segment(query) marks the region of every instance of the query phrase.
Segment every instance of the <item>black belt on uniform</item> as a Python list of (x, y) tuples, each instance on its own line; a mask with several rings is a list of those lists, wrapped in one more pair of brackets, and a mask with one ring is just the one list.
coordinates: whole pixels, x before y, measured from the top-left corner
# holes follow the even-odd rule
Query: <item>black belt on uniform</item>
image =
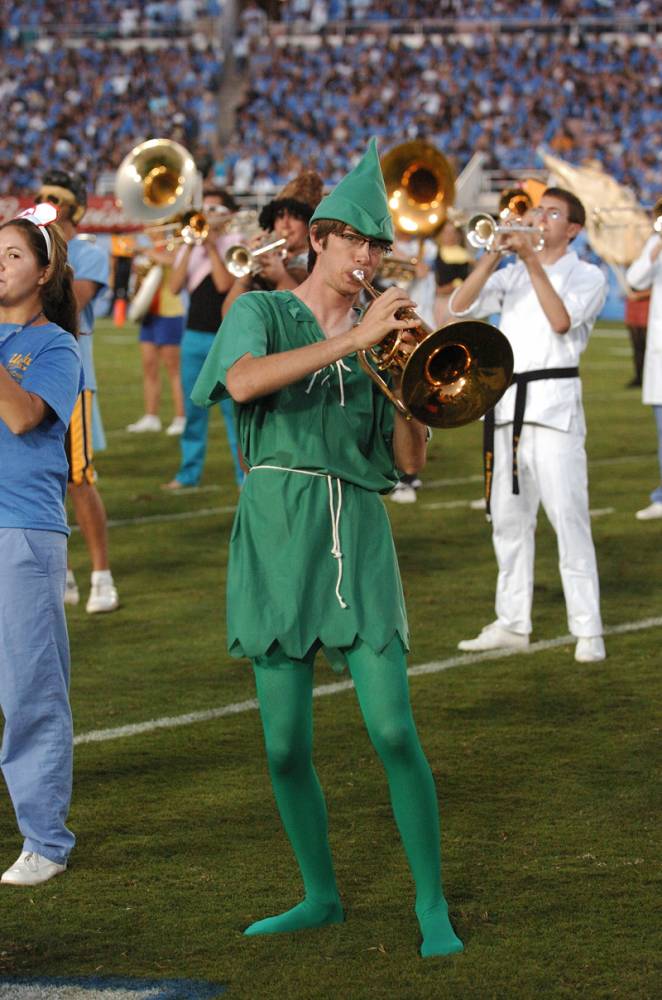
[[(511, 382), (517, 385), (513, 426), (512, 459), (512, 492), (519, 495), (519, 487), (517, 461), (517, 452), (525, 414), (528, 382), (547, 379), (579, 378), (579, 367), (567, 367), (536, 370), (514, 374)], [(483, 451), (486, 512), (488, 519), (490, 518), (490, 503), (494, 462), (494, 444), (495, 414), (493, 406), (486, 412), (484, 422)]]

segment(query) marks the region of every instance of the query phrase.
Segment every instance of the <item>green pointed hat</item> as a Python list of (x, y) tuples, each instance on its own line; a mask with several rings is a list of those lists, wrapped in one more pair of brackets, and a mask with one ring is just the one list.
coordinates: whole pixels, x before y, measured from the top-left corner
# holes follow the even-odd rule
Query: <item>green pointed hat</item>
[(310, 222), (320, 219), (329, 219), (344, 222), (366, 237), (392, 242), (395, 238), (388, 205), (387, 194), (374, 137), (370, 142), (368, 149), (359, 163), (336, 186), (319, 204), (312, 216)]

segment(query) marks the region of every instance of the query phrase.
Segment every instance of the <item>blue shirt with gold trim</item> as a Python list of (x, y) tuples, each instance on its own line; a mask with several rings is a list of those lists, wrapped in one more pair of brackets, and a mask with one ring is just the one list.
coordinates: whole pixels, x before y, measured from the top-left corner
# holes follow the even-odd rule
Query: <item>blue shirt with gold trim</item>
[(64, 444), (66, 431), (76, 399), (83, 387), (83, 374), (78, 344), (73, 336), (53, 323), (24, 328), (2, 323), (0, 327), (0, 363), (23, 389), (41, 397), (50, 409), (48, 416), (36, 427), (22, 435), (14, 434), (0, 418), (0, 527), (49, 530), (69, 534), (64, 504), (68, 475), (68, 466)]

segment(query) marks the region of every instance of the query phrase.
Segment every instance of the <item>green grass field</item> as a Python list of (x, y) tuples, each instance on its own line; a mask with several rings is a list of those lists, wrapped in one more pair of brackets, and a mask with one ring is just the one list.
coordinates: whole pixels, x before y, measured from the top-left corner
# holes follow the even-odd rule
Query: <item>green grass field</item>
[[(240, 934), (246, 923), (298, 901), (300, 882), (271, 797), (257, 712), (251, 708), (212, 719), (77, 745), (72, 826), (79, 840), (66, 875), (32, 891), (0, 891), (0, 977), (86, 975), (200, 979), (226, 985), (230, 1000), (386, 1000), (493, 998), (653, 998), (659, 996), (660, 797), (656, 769), (661, 724), (654, 708), (659, 691), (662, 626), (662, 523), (634, 520), (658, 477), (653, 419), (636, 390), (623, 388), (631, 375), (630, 349), (623, 329), (601, 325), (583, 361), (593, 526), (600, 568), (608, 659), (599, 665), (577, 665), (570, 641), (536, 647), (529, 655), (471, 658), (463, 665), (411, 677), (412, 700), (421, 736), (437, 780), (442, 814), (445, 885), (465, 954), (448, 959), (420, 960), (410, 876), (393, 823), (383, 778), (361, 724), (353, 692), (344, 690), (316, 701), (316, 761), (328, 798), (332, 842), (348, 920), (343, 926), (298, 935), (247, 939)], [(73, 666), (72, 699), (77, 735), (246, 702), (254, 696), (250, 668), (226, 655), (224, 621), (226, 549), (236, 495), (220, 419), (214, 414), (204, 488), (174, 496), (158, 488), (177, 471), (178, 442), (163, 435), (130, 435), (122, 429), (143, 412), (136, 330), (99, 322), (95, 349), (108, 450), (98, 456), (99, 486), (109, 514), (112, 565), (123, 606), (112, 616), (85, 615), (89, 566), (81, 536), (74, 532), (69, 550), (82, 592), (82, 604), (69, 612)], [(435, 435), (416, 507), (388, 505), (401, 560), (413, 635), (412, 666), (454, 660), (457, 642), (493, 619), (495, 571), (489, 531), (482, 514), (467, 505), (481, 494), (481, 428), (475, 425)], [(568, 633), (553, 536), (541, 513), (538, 538), (533, 640), (554, 640)], [(3, 865), (13, 861), (21, 846), (7, 794), (0, 801)], [(338, 679), (320, 660), (316, 682), (323, 686)]]

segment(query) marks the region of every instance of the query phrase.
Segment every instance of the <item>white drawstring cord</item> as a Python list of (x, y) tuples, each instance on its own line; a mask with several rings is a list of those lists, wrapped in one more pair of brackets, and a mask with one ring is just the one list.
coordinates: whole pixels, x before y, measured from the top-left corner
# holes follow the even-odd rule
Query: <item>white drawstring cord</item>
[[(344, 384), (342, 374), (343, 370), (351, 373), (351, 368), (345, 364), (343, 360), (341, 359), (325, 367), (330, 369), (320, 383), (322, 385), (326, 384), (329, 380), (334, 369), (337, 372), (339, 384), (340, 398), (340, 406), (344, 407), (345, 403), (344, 396)], [(317, 378), (325, 369), (321, 369), (314, 372), (305, 391), (309, 394)]]
[[(250, 472), (262, 469), (296, 473), (326, 479), (329, 493), (329, 504), (332, 532), (332, 544), (331, 553), (338, 565), (338, 573), (335, 591), (338, 602), (341, 608), (345, 609), (348, 607), (340, 592), (343, 574), (343, 555), (340, 543), (340, 516), (342, 505), (342, 485), (340, 479), (331, 475), (307, 470), (290, 468), (266, 464), (251, 467)], [(333, 482), (335, 478), (337, 485), (337, 505), (334, 499)]]
[(346, 608), (347, 606), (340, 592), (343, 572), (343, 556), (340, 545), (339, 523), (342, 505), (342, 494), (341, 481), (336, 478), (337, 486), (337, 505), (334, 511), (333, 477), (327, 474), (327, 481), (329, 492), (329, 502), (332, 525), (332, 537), (333, 543), (331, 551), (338, 564), (338, 576), (336, 586), (336, 595), (341, 608)]

